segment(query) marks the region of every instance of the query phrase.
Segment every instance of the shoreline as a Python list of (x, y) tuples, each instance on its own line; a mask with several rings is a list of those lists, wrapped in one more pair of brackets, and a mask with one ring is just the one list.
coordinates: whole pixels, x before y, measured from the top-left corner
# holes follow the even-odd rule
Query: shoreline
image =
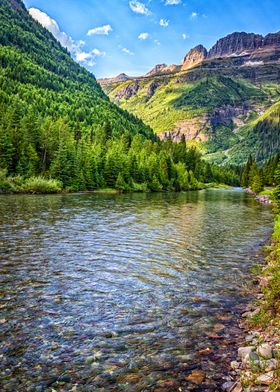
[[(237, 346), (236, 359), (230, 363), (229, 378), (232, 379), (222, 384), (222, 390), (226, 392), (257, 392), (280, 391), (280, 309), (279, 288), (279, 279), (280, 247), (280, 215), (276, 215), (275, 219), (274, 230), (269, 241), (269, 245), (263, 247), (263, 254), (262, 258), (265, 264), (259, 266), (261, 269), (255, 278), (252, 283), (256, 282), (256, 286), (254, 290), (254, 300), (247, 305), (238, 322), (241, 328), (245, 333), (245, 338), (242, 344)], [(256, 195), (249, 190), (244, 190), (248, 193), (253, 194), (256, 200), (263, 204), (271, 204), (272, 202), (268, 195), (260, 196)], [(276, 298), (273, 297), (274, 289)]]

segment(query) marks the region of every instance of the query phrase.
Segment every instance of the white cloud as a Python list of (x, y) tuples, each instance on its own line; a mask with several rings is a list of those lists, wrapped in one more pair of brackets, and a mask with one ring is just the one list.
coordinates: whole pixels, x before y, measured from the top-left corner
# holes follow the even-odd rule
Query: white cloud
[(97, 35), (109, 35), (109, 33), (113, 30), (111, 26), (109, 24), (107, 25), (106, 25), (94, 28), (89, 30), (87, 33), (88, 36)]
[(65, 33), (60, 31), (60, 29), (57, 23), (54, 19), (50, 18), (47, 14), (35, 8), (30, 8), (29, 11), (30, 15), (44, 27), (50, 32), (51, 32), (56, 39), (60, 42), (62, 46), (66, 48), (71, 52), (76, 49), (77, 46), (82, 46), (83, 42), (83, 41), (78, 42), (80, 43), (75, 42), (72, 38)]
[(192, 12), (191, 17), (193, 19), (197, 17), (198, 17), (198, 13), (196, 12)]
[(80, 51), (82, 52), (77, 53), (76, 56), (77, 61), (81, 62), (85, 62), (85, 61), (90, 59), (91, 58), (91, 54), (86, 52)]
[(134, 55), (134, 53), (130, 51), (130, 50), (126, 48), (122, 48), (121, 51), (126, 54), (130, 55)]
[(94, 49), (90, 52), (95, 56), (98, 57), (102, 57), (106, 55), (106, 52), (103, 52), (98, 49), (94, 48), (96, 49)]
[(181, 0), (165, 0), (165, 5), (177, 5), (181, 3)]
[(159, 21), (160, 26), (164, 27), (168, 27), (169, 23), (169, 20), (164, 19), (160, 19), (160, 23)]
[(150, 13), (149, 9), (143, 3), (134, 0), (129, 2), (130, 7), (133, 12), (144, 15), (149, 15)]
[(154, 39), (154, 43), (158, 46), (160, 45), (160, 41), (156, 39), (155, 41)]
[(185, 40), (190, 37), (186, 34), (184, 32), (182, 35), (183, 40)]
[(105, 55), (105, 52), (102, 52), (97, 49), (94, 49), (90, 52), (86, 52), (81, 49), (85, 44), (83, 40), (77, 41), (73, 40), (72, 38), (65, 33), (60, 31), (60, 29), (56, 21), (50, 17), (50, 16), (36, 8), (30, 8), (29, 12), (31, 16), (50, 32), (52, 33), (55, 38), (59, 41), (62, 46), (68, 50), (76, 61), (84, 64), (90, 66), (96, 65), (95, 61), (94, 61), (96, 57)]
[(149, 37), (149, 33), (140, 33), (138, 37), (138, 39), (143, 40), (147, 40)]

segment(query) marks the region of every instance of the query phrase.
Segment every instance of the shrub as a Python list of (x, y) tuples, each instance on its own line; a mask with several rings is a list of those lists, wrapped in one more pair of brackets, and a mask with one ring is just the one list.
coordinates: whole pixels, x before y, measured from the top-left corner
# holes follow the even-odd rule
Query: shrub
[(60, 181), (53, 179), (45, 179), (42, 177), (31, 177), (25, 181), (21, 188), (21, 191), (29, 193), (36, 193), (40, 194), (57, 193), (61, 191), (62, 189), (62, 185)]

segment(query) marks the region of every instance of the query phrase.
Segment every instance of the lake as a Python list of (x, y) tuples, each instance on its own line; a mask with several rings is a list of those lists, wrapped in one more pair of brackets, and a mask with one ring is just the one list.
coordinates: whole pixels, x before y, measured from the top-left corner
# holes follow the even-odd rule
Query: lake
[[(243, 304), (250, 300), (251, 266), (261, 257), (256, 255), (271, 233), (273, 220), (271, 207), (259, 205), (252, 197), (238, 190), (212, 190), (184, 193), (132, 194), (117, 195), (89, 194), (42, 196), (0, 196), (0, 213), (1, 231), (0, 236), (1, 306), (0, 324), (1, 338), (1, 391), (159, 391), (214, 390), (220, 378), (215, 375), (228, 359), (226, 354), (218, 355), (219, 346), (226, 343), (230, 346), (234, 333), (238, 335), (236, 318)], [(186, 379), (195, 368), (206, 373), (206, 378), (200, 387)], [(205, 349), (212, 352), (208, 355), (202, 354)]]

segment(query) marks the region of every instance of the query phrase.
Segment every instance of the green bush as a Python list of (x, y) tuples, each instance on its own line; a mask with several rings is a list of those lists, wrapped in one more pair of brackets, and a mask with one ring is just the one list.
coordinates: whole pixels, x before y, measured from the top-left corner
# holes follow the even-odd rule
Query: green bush
[(39, 194), (45, 194), (56, 193), (61, 192), (62, 188), (62, 185), (60, 181), (53, 179), (45, 179), (42, 177), (31, 177), (25, 181), (21, 188), (21, 191), (28, 193)]

